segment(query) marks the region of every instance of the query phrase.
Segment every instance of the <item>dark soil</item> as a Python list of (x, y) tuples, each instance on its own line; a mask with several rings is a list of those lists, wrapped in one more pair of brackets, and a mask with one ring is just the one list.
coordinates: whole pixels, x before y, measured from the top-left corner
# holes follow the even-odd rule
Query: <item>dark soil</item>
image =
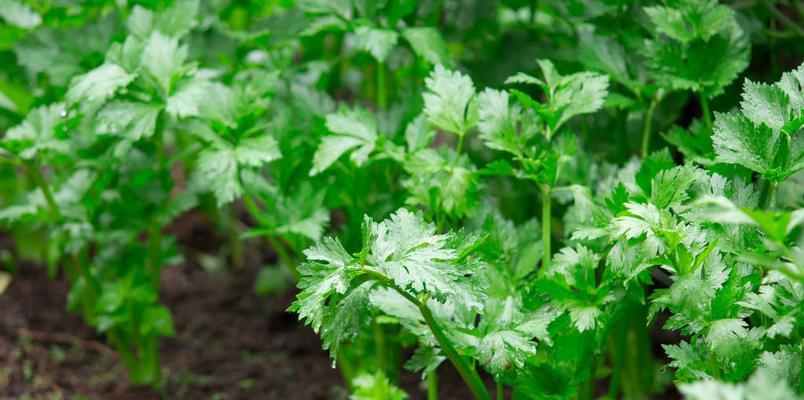
[(103, 346), (103, 338), (98, 336), (77, 316), (64, 310), (68, 284), (62, 280), (49, 281), (41, 271), (28, 269), (15, 279), (0, 300), (0, 399), (15, 399), (27, 395), (37, 398), (68, 398), (80, 394), (89, 399), (158, 399), (162, 398), (211, 399), (323, 399), (338, 398), (341, 376), (332, 368), (328, 355), (320, 349), (320, 341), (311, 330), (302, 326), (284, 311), (291, 300), (290, 296), (256, 297), (252, 291), (253, 274), (245, 273), (227, 278), (217, 278), (199, 269), (171, 268), (163, 272), (163, 301), (174, 313), (176, 337), (163, 340), (161, 347), (164, 366), (168, 382), (162, 393), (130, 386), (112, 351)]
[[(338, 371), (332, 368), (328, 354), (321, 350), (320, 339), (285, 310), (292, 300), (292, 295), (286, 294), (264, 298), (254, 295), (252, 287), (254, 272), (245, 270), (226, 278), (217, 277), (199, 268), (167, 268), (163, 273), (163, 301), (173, 312), (177, 336), (161, 342), (162, 362), (167, 380), (166, 387), (160, 392), (130, 385), (113, 351), (103, 344), (103, 340), (76, 315), (64, 310), (68, 284), (64, 279), (49, 280), (41, 269), (27, 268), (12, 282), (0, 300), (0, 399), (72, 399), (82, 395), (89, 399), (339, 399), (346, 398), (345, 386)], [(445, 364), (441, 372), (442, 399), (465, 399), (469, 397), (455, 373)], [(413, 399), (425, 398), (424, 392), (417, 387), (418, 375), (404, 375), (401, 382)]]

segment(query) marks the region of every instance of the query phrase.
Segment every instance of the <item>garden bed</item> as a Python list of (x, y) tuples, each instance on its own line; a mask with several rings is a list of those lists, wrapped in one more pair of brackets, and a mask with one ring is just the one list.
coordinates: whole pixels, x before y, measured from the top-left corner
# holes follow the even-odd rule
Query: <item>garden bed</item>
[(167, 383), (163, 393), (130, 386), (121, 364), (115, 359), (114, 352), (103, 344), (103, 340), (76, 315), (65, 310), (65, 302), (68, 285), (63, 279), (48, 280), (41, 269), (25, 268), (0, 298), (0, 308), (4, 310), (0, 322), (0, 393), (7, 398), (19, 398), (26, 394), (39, 398), (69, 398), (80, 393), (90, 399), (143, 399), (164, 397), (195, 399), (217, 397), (222, 399), (273, 398), (328, 399), (343, 391), (341, 378), (337, 370), (331, 368), (328, 355), (322, 350), (315, 334), (296, 322), (294, 316), (284, 312), (291, 300), (291, 294), (266, 298), (256, 297), (251, 286), (255, 271), (244, 270), (229, 277), (216, 277), (192, 266), (164, 269), (162, 277), (164, 303), (174, 312), (176, 336), (162, 341), (161, 350)]

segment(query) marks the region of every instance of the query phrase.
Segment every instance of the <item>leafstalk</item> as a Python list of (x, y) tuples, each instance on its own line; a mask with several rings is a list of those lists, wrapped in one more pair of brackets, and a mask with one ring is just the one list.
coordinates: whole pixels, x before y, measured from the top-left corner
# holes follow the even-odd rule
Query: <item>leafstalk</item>
[(442, 350), (458, 372), (472, 393), (476, 400), (491, 400), (484, 383), (477, 372), (457, 351), (441, 328), (427, 305), (427, 296), (420, 299), (405, 291), (384, 275), (378, 272), (369, 270), (365, 270), (366, 276), (381, 283), (397, 292), (417, 307)]
[(385, 354), (386, 351), (385, 336), (382, 326), (375, 317), (373, 324), (373, 328), (375, 347), (375, 351), (377, 359), (377, 367), (379, 370), (384, 372), (386, 376), (388, 376), (387, 369), (387, 364)]
[(383, 61), (378, 61), (376, 71), (376, 104), (378, 109), (384, 109), (387, 105), (387, 101), (385, 65)]
[(775, 209), (777, 191), (779, 183), (775, 181), (767, 180), (764, 183), (762, 192), (761, 193), (761, 197), (760, 206), (765, 210), (771, 210)]
[[(44, 180), (37, 164), (23, 161), (23, 165), (31, 178), (43, 194), (54, 222), (57, 222), (63, 215), (59, 206), (47, 183)], [(98, 286), (91, 274), (83, 265), (75, 254), (70, 254), (69, 259), (72, 264), (73, 270), (80, 274), (88, 284), (90, 289), (88, 295), (85, 299), (85, 313), (89, 311), (94, 303), (95, 291)]]
[(541, 269), (541, 271), (546, 271), (550, 264), (551, 252), (551, 202), (552, 188), (550, 185), (546, 184), (542, 186), (542, 230), (543, 252), (543, 259)]
[(160, 363), (159, 359), (158, 336), (150, 336), (145, 339), (144, 344), (141, 350), (142, 372), (142, 377), (147, 384), (159, 386), (162, 384), (161, 379)]
[(354, 367), (351, 359), (347, 352), (343, 348), (339, 348), (337, 352), (336, 360), (335, 362), (339, 371), (340, 371), (345, 383), (349, 387), (351, 387), (353, 379), (355, 375)]
[(438, 390), (437, 375), (435, 370), (427, 373), (427, 391), (428, 395), (427, 400), (438, 400)]
[(496, 395), (497, 393), (496, 399), (499, 400), (504, 400), (504, 386), (501, 381), (497, 381), (496, 384)]
[(426, 304), (426, 298), (423, 302), (419, 302), (418, 307), (424, 318), (428, 326), (434, 335), (441, 348), (455, 367), (477, 400), (490, 400), (486, 387), (476, 370), (468, 365), (453, 346), (437, 322)]
[(587, 381), (580, 385), (578, 399), (581, 400), (581, 399), (592, 400), (594, 399), (595, 389), (596, 362), (593, 354), (587, 360), (589, 363), (589, 367), (590, 375)]
[[(161, 257), (161, 247), (162, 235), (161, 228), (156, 221), (151, 221), (148, 228), (147, 250), (148, 254), (148, 258), (146, 266), (146, 273), (154, 286), (158, 292), (160, 284), (160, 274), (161, 264), (159, 261)], [(164, 111), (160, 111), (157, 117), (155, 129), (155, 153), (157, 165), (160, 170), (165, 168), (164, 128), (165, 126), (166, 115)]]
[(160, 284), (160, 274), (161, 264), (159, 261), (161, 257), (161, 242), (162, 238), (161, 229), (156, 223), (151, 223), (148, 232), (148, 239), (147, 244), (148, 258), (146, 272), (152, 283), (158, 292)]
[(652, 100), (646, 113), (644, 121), (642, 138), (641, 149), (641, 156), (644, 158), (649, 154), (651, 137), (652, 133), (652, 126), (653, 116), (656, 109), (658, 105), (661, 100), (661, 95), (659, 92)]
[(121, 359), (127, 370), (130, 371), (129, 376), (133, 383), (138, 383), (140, 374), (138, 372), (138, 364), (135, 355), (131, 351), (131, 349), (126, 346), (123, 340), (119, 338), (114, 334), (110, 332), (108, 335), (111, 342), (114, 343), (118, 355)]
[(244, 267), (244, 253), (242, 244), (239, 238), (238, 225), (239, 221), (235, 207), (230, 207), (229, 212), (224, 214), (227, 220), (230, 246), (232, 254), (232, 262), (237, 269)]
[(461, 132), (458, 137), (458, 138), (455, 155), (452, 165), (453, 168), (457, 166), (460, 155), (462, 150), (465, 133)]
[(37, 186), (43, 194), (50, 210), (52, 217), (56, 220), (60, 219), (62, 215), (59, 205), (57, 204), (53, 195), (49, 187), (44, 180), (38, 166), (34, 164), (25, 162), (24, 165), (29, 174)]
[(699, 92), (699, 97), (702, 115), (705, 124), (710, 131), (712, 130), (712, 122), (709, 107), (708, 100), (705, 94)]
[(297, 282), (301, 277), (297, 269), (293, 260), (287, 252), (283, 245), (275, 238), (271, 236), (267, 236), (267, 240), (270, 245), (275, 251), (281, 262), (287, 266), (293, 274)]
[[(294, 263), (293, 259), (279, 240), (273, 236), (268, 235), (267, 240), (269, 244), (274, 250), (280, 261), (288, 267), (297, 281), (300, 279), (300, 275)], [(260, 211), (256, 203), (248, 193), (244, 193), (243, 199), (247, 208), (254, 218), (259, 219)]]
[(720, 373), (719, 364), (717, 360), (716, 356), (714, 353), (710, 353), (707, 360), (710, 371), (712, 376), (716, 379), (720, 379)]
[(161, 373), (159, 365), (158, 337), (154, 336), (148, 337), (143, 341), (141, 338), (137, 341), (142, 343), (137, 352), (129, 346), (130, 340), (120, 335), (119, 332), (110, 331), (108, 334), (109, 340), (114, 344), (118, 354), (129, 372), (129, 376), (133, 384), (142, 385), (160, 386), (163, 382), (161, 380)]
[(611, 362), (611, 375), (608, 393), (610, 398), (644, 398), (648, 396), (647, 389), (652, 387), (653, 371), (654, 362), (651, 353), (650, 341), (646, 323), (647, 307), (635, 301), (627, 301), (622, 304), (621, 313), (612, 326), (608, 350)]
[(621, 382), (623, 379), (622, 373), (625, 356), (624, 352), (616, 346), (619, 342), (618, 338), (611, 337), (610, 356), (612, 365), (612, 369), (610, 381), (608, 389), (608, 397), (614, 399), (618, 398), (617, 396), (620, 390)]
[(777, 200), (776, 201), (778, 190), (778, 182), (774, 181), (771, 184), (769, 198), (767, 206), (768, 209), (772, 210), (776, 208), (776, 204)]

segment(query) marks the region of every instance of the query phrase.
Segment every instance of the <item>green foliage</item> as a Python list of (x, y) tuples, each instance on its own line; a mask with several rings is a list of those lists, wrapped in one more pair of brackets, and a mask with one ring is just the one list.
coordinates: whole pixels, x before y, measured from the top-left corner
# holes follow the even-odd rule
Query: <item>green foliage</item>
[(600, 109), (607, 94), (608, 82), (608, 77), (593, 73), (585, 72), (563, 76), (558, 73), (553, 64), (548, 60), (539, 60), (538, 62), (544, 76), (543, 80), (521, 73), (508, 78), (505, 83), (512, 84), (526, 84), (537, 85), (546, 95), (546, 103), (539, 103), (520, 92), (514, 92), (522, 105), (531, 108), (540, 117), (544, 124), (544, 133), (548, 140), (565, 123), (571, 118), (575, 116), (594, 112)]
[(363, 374), (353, 379), (352, 385), (354, 388), (354, 393), (350, 396), (350, 400), (403, 400), (409, 397), (400, 389), (394, 386), (380, 371), (374, 374)]
[(722, 93), (725, 87), (735, 79), (740, 72), (747, 67), (749, 55), (749, 43), (744, 32), (738, 24), (734, 11), (714, 0), (680, 0), (668, 2), (665, 6), (645, 6), (644, 11), (651, 21), (654, 38), (648, 41), (645, 51), (653, 71), (662, 84), (676, 90), (690, 90), (701, 93), (707, 97), (713, 97)]
[(782, 181), (804, 167), (804, 138), (802, 138), (802, 127), (804, 123), (804, 104), (801, 100), (804, 96), (804, 63), (796, 69), (783, 74), (780, 81), (772, 85), (751, 82), (747, 78), (744, 84), (740, 111), (726, 114), (716, 114), (715, 132), (712, 138), (715, 146), (718, 162), (738, 164), (761, 174), (764, 178), (776, 182)]
[[(404, 399), (400, 369), (422, 375), (430, 398), (437, 398), (440, 364), (450, 362), (476, 399), (490, 399), (484, 376), (495, 381), (503, 399), (571, 399), (612, 398), (648, 398), (666, 395), (670, 384), (688, 398), (794, 398), (800, 394), (804, 281), (804, 174), (804, 72), (800, 7), (794, 2), (730, 2), (679, 0), (636, 2), (587, 1), (493, 2), (373, 1), (163, 2), (43, 2), (0, 0), (0, 222), (14, 240), (13, 254), (71, 282), (68, 305), (117, 349), (134, 382), (160, 387), (159, 338), (176, 334), (170, 310), (160, 303), (160, 271), (170, 265), (214, 262), (218, 272), (238, 274), (260, 267), (253, 288), (262, 295), (299, 288), (290, 310), (322, 337), (355, 399)], [(217, 244), (200, 248), (179, 229), (192, 217), (206, 221)], [(652, 355), (660, 329), (682, 339), (661, 343), (667, 358)]]
[(19, 28), (30, 30), (42, 24), (42, 17), (31, 8), (28, 4), (15, 0), (4, 0), (0, 5), (0, 15), (7, 23)]
[(368, 111), (360, 109), (342, 110), (336, 114), (329, 114), (326, 118), (326, 128), (335, 135), (324, 137), (313, 158), (313, 168), (310, 172), (311, 177), (327, 169), (344, 154), (354, 149), (349, 158), (359, 166), (365, 163), (368, 157), (375, 148), (375, 143), (378, 137), (376, 122), (373, 116)]
[(756, 398), (760, 397), (770, 399), (789, 399), (797, 397), (793, 391), (784, 382), (780, 381), (768, 372), (763, 370), (758, 370), (746, 383), (738, 385), (715, 381), (702, 381), (694, 383), (681, 385), (680, 389), (685, 398), (692, 400), (715, 399), (734, 400)]
[[(368, 298), (370, 283), (359, 285), (354, 292), (350, 290), (351, 282), (361, 276), (373, 277), (380, 276), (383, 281), (412, 297), (427, 296), (444, 303), (449, 298), (478, 303), (470, 287), (461, 280), (472, 270), (463, 270), (454, 265), (461, 255), (461, 249), (452, 246), (449, 235), (435, 234), (435, 226), (426, 223), (418, 216), (404, 209), (400, 209), (387, 220), (378, 223), (367, 218), (363, 225), (364, 244), (360, 252), (350, 255), (335, 238), (327, 238), (304, 252), (310, 262), (299, 267), (302, 278), (299, 285), (303, 290), (291, 308), (298, 311), (300, 317), (316, 331), (320, 330), (331, 305), (328, 300), (334, 295), (345, 295), (344, 300), (347, 305), (363, 307), (364, 301), (358, 301), (357, 297)], [(325, 342), (326, 347), (336, 346), (360, 331), (358, 326), (345, 332), (334, 330), (322, 334), (331, 341)], [(337, 308), (337, 313), (364, 313), (364, 310), (351, 310), (345, 305)]]
[(424, 103), (424, 111), (428, 118), (429, 122), (439, 128), (462, 137), (475, 123), (477, 110), (474, 102), (475, 90), (471, 79), (457, 71), (450, 71), (438, 65), (425, 82), (428, 92), (423, 95)]

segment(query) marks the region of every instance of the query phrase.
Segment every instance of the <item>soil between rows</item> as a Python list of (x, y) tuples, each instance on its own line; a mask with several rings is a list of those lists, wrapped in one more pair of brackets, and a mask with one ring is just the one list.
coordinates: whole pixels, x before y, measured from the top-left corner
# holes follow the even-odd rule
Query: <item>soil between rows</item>
[[(64, 278), (48, 279), (43, 268), (26, 264), (0, 297), (0, 400), (21, 399), (118, 399), (122, 400), (167, 399), (346, 399), (348, 395), (342, 376), (332, 365), (317, 336), (286, 310), (294, 298), (292, 287), (284, 293), (263, 297), (255, 295), (253, 287), (261, 262), (272, 255), (253, 254), (256, 249), (250, 249), (249, 265), (225, 274), (210, 273), (193, 262), (183, 266), (166, 268), (162, 271), (160, 300), (173, 314), (176, 337), (162, 339), (161, 348), (162, 363), (167, 382), (163, 391), (131, 386), (113, 351), (104, 344), (104, 339), (85, 324), (79, 316), (66, 310), (66, 298), (70, 285)], [(211, 248), (209, 226), (186, 214), (177, 233), (186, 248)], [(439, 369), (442, 399), (466, 399), (470, 396), (452, 368), (446, 365)], [(403, 374), (401, 384), (414, 400), (426, 398), (426, 393), (420, 388), (418, 374)]]

